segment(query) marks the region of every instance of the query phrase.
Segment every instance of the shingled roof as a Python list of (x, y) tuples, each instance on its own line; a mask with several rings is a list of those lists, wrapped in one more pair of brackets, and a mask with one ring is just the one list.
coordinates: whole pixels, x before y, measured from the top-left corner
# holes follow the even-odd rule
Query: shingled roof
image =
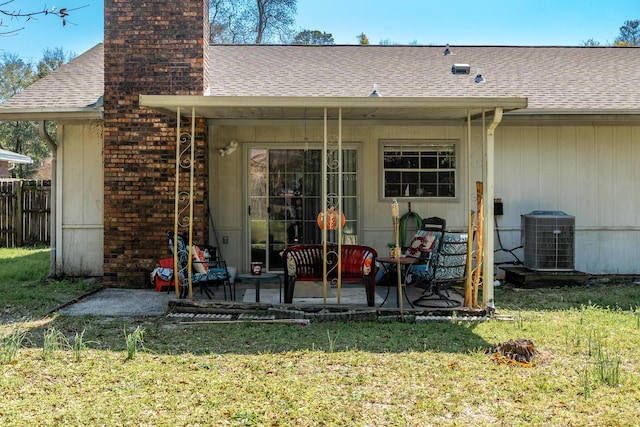
[(95, 116), (99, 112), (96, 108), (104, 91), (104, 65), (103, 44), (98, 44), (89, 50), (38, 81), (0, 105), (0, 119), (9, 114), (16, 117), (26, 115), (34, 119), (55, 119), (61, 116), (76, 117), (83, 117), (87, 114)]
[[(375, 83), (383, 96), (416, 97), (491, 97), (522, 96), (529, 98), (529, 109), (560, 110), (640, 110), (640, 48), (599, 47), (514, 47), (462, 46), (449, 48), (452, 54), (444, 55), (444, 47), (422, 46), (235, 46), (213, 46), (211, 50), (212, 77), (210, 84), (210, 95), (277, 96), (367, 96)], [(471, 75), (454, 75), (451, 70), (453, 64), (468, 64), (471, 68)], [(479, 67), (485, 80), (484, 84), (473, 82)]]
[[(615, 113), (640, 114), (640, 49), (633, 47), (520, 47), (498, 46), (452, 46), (449, 55), (444, 54), (445, 46), (376, 46), (343, 45), (320, 46), (263, 45), (211, 45), (209, 95), (214, 96), (246, 96), (363, 97), (369, 95), (375, 83), (383, 96), (398, 97), (503, 97), (517, 96), (529, 98), (527, 111), (558, 113)], [(9, 112), (28, 112), (32, 115), (45, 112), (85, 111), (95, 105), (103, 91), (103, 45), (99, 44), (4, 103), (0, 107), (0, 119)], [(452, 64), (468, 64), (471, 70), (470, 74), (456, 75), (451, 72)], [(479, 68), (485, 80), (482, 84), (474, 81)]]

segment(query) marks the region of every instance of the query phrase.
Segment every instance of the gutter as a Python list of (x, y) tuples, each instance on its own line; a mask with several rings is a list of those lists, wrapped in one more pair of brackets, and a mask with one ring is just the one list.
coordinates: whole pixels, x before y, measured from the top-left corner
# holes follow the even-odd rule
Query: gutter
[(483, 306), (487, 308), (495, 309), (494, 296), (494, 232), (495, 228), (494, 219), (494, 173), (495, 164), (494, 160), (495, 144), (495, 131), (501, 122), (503, 117), (503, 108), (496, 108), (494, 112), (494, 116), (486, 131), (486, 178), (484, 188), (483, 202), (484, 216), (483, 238), (485, 250), (483, 266), (483, 296), (484, 302)]
[(94, 120), (103, 118), (101, 110), (93, 107), (71, 108), (44, 108), (40, 109), (18, 108), (12, 108), (0, 107), (0, 120), (5, 120), (9, 121), (14, 120), (18, 121), (41, 120), (63, 121), (86, 120)]
[(57, 209), (56, 199), (57, 177), (57, 151), (58, 145), (48, 133), (46, 129), (46, 120), (39, 120), (39, 132), (40, 136), (51, 150), (52, 154), (52, 159), (51, 168), (52, 172), (51, 183), (51, 210), (50, 214), (51, 222), (50, 230), (51, 234), (51, 238), (50, 271), (49, 278), (53, 277), (57, 277), (57, 217), (56, 213)]
[(160, 110), (171, 111), (171, 115), (175, 115), (177, 107), (186, 108), (264, 108), (268, 107), (289, 108), (396, 108), (468, 109), (467, 108), (486, 109), (501, 108), (508, 111), (526, 108), (528, 102), (527, 98), (514, 96), (504, 97), (381, 97), (377, 98), (365, 97), (276, 96), (206, 96), (184, 95), (150, 95), (140, 94), (139, 99), (139, 106)]

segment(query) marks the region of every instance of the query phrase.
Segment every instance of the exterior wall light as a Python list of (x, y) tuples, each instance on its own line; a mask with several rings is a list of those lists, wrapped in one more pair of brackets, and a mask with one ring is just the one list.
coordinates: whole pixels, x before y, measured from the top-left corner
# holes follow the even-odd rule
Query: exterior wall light
[(223, 148), (220, 149), (219, 152), (220, 157), (223, 157), (232, 153), (236, 150), (238, 146), (238, 142), (236, 140), (232, 140), (228, 145)]

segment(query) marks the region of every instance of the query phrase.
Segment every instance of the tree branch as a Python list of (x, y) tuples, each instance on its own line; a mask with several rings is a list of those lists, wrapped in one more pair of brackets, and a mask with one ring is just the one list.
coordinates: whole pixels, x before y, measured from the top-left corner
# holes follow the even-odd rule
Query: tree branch
[[(35, 20), (40, 16), (47, 16), (52, 15), (60, 18), (63, 26), (67, 26), (67, 23), (74, 24), (66, 19), (70, 16), (70, 12), (76, 11), (83, 8), (88, 7), (88, 5), (86, 5), (70, 9), (65, 7), (58, 9), (54, 6), (49, 9), (46, 5), (40, 10), (29, 12), (24, 12), (19, 9), (15, 10), (8, 7), (15, 0), (6, 0), (0, 4), (0, 15), (3, 15), (13, 20), (23, 20), (27, 22), (31, 20)], [(0, 36), (7, 36), (14, 35), (24, 29), (26, 27), (21, 27), (13, 30), (0, 31)], [(2, 19), (0, 19), (0, 27), (7, 27)]]

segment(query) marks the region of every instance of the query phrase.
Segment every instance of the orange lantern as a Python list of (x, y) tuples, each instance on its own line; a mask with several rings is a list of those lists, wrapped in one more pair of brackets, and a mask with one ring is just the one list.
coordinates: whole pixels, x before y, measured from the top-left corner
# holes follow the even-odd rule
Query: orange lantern
[(325, 216), (326, 218), (326, 230), (338, 230), (338, 225), (337, 218), (340, 214), (341, 229), (345, 226), (346, 222), (346, 217), (342, 212), (334, 210), (336, 209), (332, 205), (328, 210), (322, 211), (318, 214), (317, 219), (317, 223), (319, 228), (325, 228)]

